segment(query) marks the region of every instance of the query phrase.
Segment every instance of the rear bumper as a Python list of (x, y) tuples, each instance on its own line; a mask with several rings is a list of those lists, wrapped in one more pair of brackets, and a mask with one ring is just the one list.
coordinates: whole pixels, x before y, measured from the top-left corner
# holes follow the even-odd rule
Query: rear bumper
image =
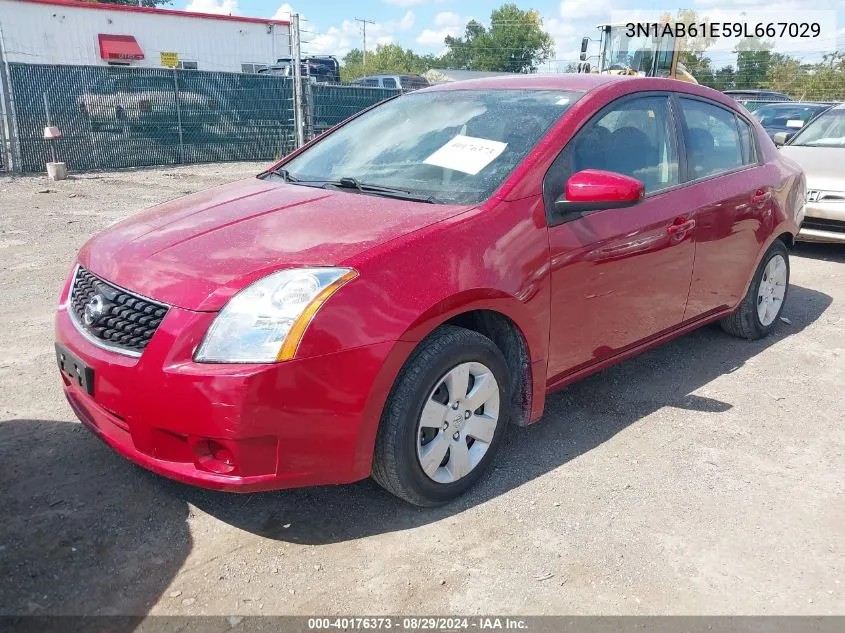
[[(141, 466), (172, 479), (212, 489), (244, 492), (356, 481), (369, 475), (374, 434), (393, 377), (384, 365), (395, 344), (384, 343), (311, 358), (266, 365), (234, 365), (194, 363), (190, 356), (214, 315), (171, 308), (140, 358), (132, 358), (98, 347), (81, 334), (62, 307), (56, 317), (56, 341), (94, 370), (93, 395), (62, 375), (65, 394), (78, 419), (117, 452)], [(209, 439), (233, 455), (234, 469), (225, 473), (207, 465)]]

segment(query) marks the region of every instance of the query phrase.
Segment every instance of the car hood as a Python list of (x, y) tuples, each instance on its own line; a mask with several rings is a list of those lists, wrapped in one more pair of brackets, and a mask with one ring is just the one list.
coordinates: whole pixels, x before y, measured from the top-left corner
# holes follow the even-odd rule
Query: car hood
[(279, 269), (300, 266), (337, 266), (362, 252), (407, 233), (461, 213), (470, 206), (428, 204), (282, 183), (278, 180), (250, 178), (174, 200), (131, 217), (92, 237), (80, 252), (79, 264), (105, 279), (135, 293), (181, 308), (202, 311), (218, 311), (232, 295), (253, 281)]
[(808, 190), (820, 190), (845, 191), (845, 172), (842, 168), (842, 164), (845, 163), (845, 149), (829, 147), (814, 147), (787, 145), (780, 149), (783, 155), (798, 163), (805, 171)]

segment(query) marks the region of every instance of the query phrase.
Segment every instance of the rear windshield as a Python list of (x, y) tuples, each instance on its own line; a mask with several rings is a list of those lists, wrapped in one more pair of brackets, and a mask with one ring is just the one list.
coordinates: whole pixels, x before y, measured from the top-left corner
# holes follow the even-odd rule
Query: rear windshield
[(800, 128), (808, 122), (821, 111), (827, 109), (827, 106), (814, 105), (796, 106), (763, 106), (754, 111), (753, 115), (765, 127), (792, 128)]
[(401, 76), (400, 79), (400, 83), (402, 88), (407, 90), (418, 89), (429, 86), (428, 81), (421, 77), (413, 77)]
[(829, 111), (819, 116), (811, 122), (798, 134), (794, 138), (790, 145), (824, 147), (845, 148), (845, 110), (838, 109)]
[(476, 204), (488, 198), (558, 120), (583, 93), (568, 91), (497, 90), (493, 91), (451, 90), (432, 92), (416, 92), (390, 101), (356, 118), (285, 164), (285, 168), (294, 179), (311, 182), (337, 181), (342, 178), (353, 178), (362, 183), (400, 189), (415, 194), (432, 197), (436, 203)]

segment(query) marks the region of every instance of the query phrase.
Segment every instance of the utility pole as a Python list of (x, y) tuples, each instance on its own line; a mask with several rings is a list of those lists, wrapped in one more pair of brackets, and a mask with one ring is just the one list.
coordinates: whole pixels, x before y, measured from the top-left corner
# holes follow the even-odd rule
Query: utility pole
[(291, 24), (293, 76), (294, 114), (294, 119), (296, 147), (300, 147), (304, 144), (303, 113), (301, 58), (300, 15), (295, 13), (291, 15)]
[(363, 43), (363, 63), (366, 67), (367, 42), (366, 37), (366, 30), (367, 24), (375, 25), (375, 22), (370, 20), (365, 19), (355, 18), (354, 21), (361, 23), (362, 27)]

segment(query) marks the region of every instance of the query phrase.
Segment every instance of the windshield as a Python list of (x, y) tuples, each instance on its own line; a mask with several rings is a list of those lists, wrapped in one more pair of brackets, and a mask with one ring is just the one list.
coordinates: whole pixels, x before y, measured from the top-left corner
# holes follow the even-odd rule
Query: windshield
[(629, 36), (630, 30), (628, 25), (611, 27), (605, 32), (606, 44), (603, 54), (602, 70), (624, 70), (628, 68), (632, 69), (641, 75), (654, 76), (668, 76), (671, 70), (672, 60), (674, 52), (674, 38), (667, 30), (665, 35), (658, 37), (635, 32), (633, 37)]
[(838, 109), (828, 111), (815, 119), (810, 123), (798, 134), (794, 138), (790, 145), (845, 148), (845, 110)]
[(753, 116), (765, 127), (792, 128), (799, 129), (805, 125), (817, 114), (827, 108), (827, 106), (815, 105), (810, 106), (790, 105), (769, 105), (760, 107), (754, 111)]
[(451, 90), (445, 91), (415, 93), (392, 100), (362, 115), (335, 131), (284, 165), (291, 179), (311, 184), (353, 178), (359, 183), (399, 189), (415, 195), (430, 197), (437, 203), (476, 204), (488, 199), (552, 126), (583, 93), (562, 91), (487, 90), (483, 91)]

